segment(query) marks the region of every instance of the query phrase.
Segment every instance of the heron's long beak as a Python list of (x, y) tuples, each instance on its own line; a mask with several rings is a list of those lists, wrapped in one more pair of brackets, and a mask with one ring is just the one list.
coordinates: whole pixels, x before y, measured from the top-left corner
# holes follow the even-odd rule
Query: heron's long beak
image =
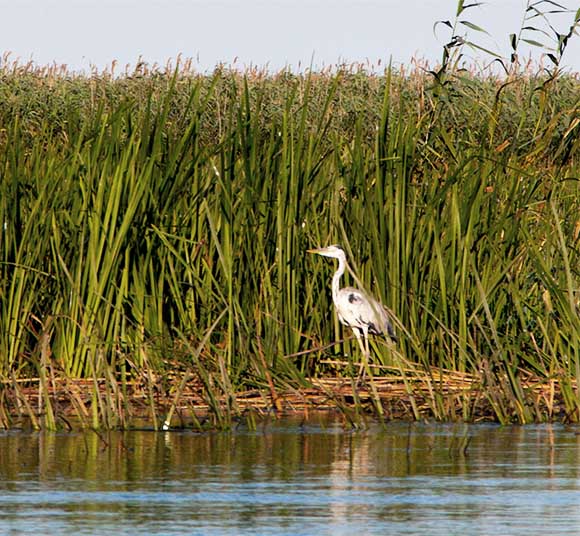
[(310, 253), (316, 254), (320, 254), (323, 248), (318, 248), (316, 249), (308, 249), (307, 252)]

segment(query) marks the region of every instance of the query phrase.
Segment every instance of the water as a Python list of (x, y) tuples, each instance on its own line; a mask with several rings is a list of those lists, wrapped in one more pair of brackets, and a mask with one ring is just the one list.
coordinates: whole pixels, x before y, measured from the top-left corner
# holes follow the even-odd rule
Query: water
[(501, 427), (492, 425), (434, 425), (397, 423), (364, 432), (349, 433), (333, 422), (322, 418), (305, 428), (292, 420), (265, 425), (255, 432), (239, 431), (229, 434), (198, 434), (191, 432), (116, 432), (99, 437), (93, 433), (60, 433), (0, 432), (0, 534), (114, 534), (204, 534), (345, 535), (402, 534), (415, 535), (536, 534), (580, 534), (580, 438), (575, 428), (560, 426)]

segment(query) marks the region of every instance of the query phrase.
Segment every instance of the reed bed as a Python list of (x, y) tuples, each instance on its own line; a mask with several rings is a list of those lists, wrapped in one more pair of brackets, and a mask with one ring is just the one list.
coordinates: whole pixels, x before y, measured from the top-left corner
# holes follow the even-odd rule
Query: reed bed
[[(580, 81), (575, 76), (517, 73), (505, 76), (448, 69), (445, 82), (424, 70), (405, 71), (388, 68), (380, 75), (349, 66), (304, 74), (231, 71), (222, 67), (207, 76), (180, 69), (132, 73), (117, 77), (105, 73), (83, 76), (3, 62), (0, 81), (0, 426), (8, 427), (25, 415), (34, 427), (57, 428), (72, 414), (92, 428), (128, 427), (136, 406), (155, 426), (184, 414), (202, 427), (196, 411), (202, 408), (214, 427), (224, 428), (253, 409), (332, 406), (356, 423), (370, 411), (384, 418), (493, 419), (503, 423), (580, 419), (579, 216)], [(394, 348), (374, 340), (371, 375), (359, 386), (357, 345), (343, 333), (332, 311), (329, 264), (305, 255), (308, 248), (332, 243), (342, 244), (358, 277), (394, 313), (401, 342)]]
[[(250, 425), (267, 417), (302, 414), (306, 420), (310, 413), (323, 411), (342, 414), (346, 426), (358, 428), (376, 420), (375, 397), (381, 402), (384, 420), (417, 420), (464, 421), (477, 422), (495, 420), (494, 405), (506, 393), (499, 390), (490, 398), (483, 375), (436, 370), (402, 374), (397, 367), (376, 367), (382, 369), (373, 382), (355, 383), (346, 376), (312, 378), (307, 387), (278, 390), (274, 393), (258, 388), (237, 391), (234, 395), (237, 412), (227, 423), (227, 427), (243, 424)], [(175, 397), (177, 385), (173, 389), (151, 388), (143, 377), (130, 381), (112, 397), (109, 378), (87, 379), (59, 379), (44, 388), (39, 377), (22, 379), (10, 389), (4, 389), (2, 424), (35, 429), (49, 428), (46, 399), (50, 400), (50, 410), (54, 416), (53, 428), (73, 429), (78, 428), (162, 428), (161, 423), (167, 423), (166, 429), (193, 428), (200, 431), (226, 427), (219, 417), (219, 412), (225, 412), (233, 401), (222, 395), (216, 408), (211, 394), (206, 392), (202, 381), (192, 376), (179, 391), (179, 397)], [(521, 385), (527, 399), (539, 416), (544, 414), (546, 421), (575, 422), (575, 416), (568, 413), (558, 381), (542, 381), (537, 377), (522, 375)], [(506, 397), (503, 402), (514, 416), (522, 410)], [(95, 404), (95, 394), (100, 401)]]

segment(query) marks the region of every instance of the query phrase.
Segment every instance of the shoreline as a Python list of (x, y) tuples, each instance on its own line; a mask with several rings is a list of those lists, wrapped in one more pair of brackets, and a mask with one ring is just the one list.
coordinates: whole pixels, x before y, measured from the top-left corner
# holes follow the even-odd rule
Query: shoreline
[[(132, 429), (134, 421), (154, 430), (162, 430), (162, 424), (169, 416), (171, 429), (189, 429), (201, 431), (228, 429), (237, 424), (245, 422), (249, 425), (266, 416), (307, 415), (311, 412), (335, 412), (348, 428), (362, 428), (368, 420), (383, 422), (395, 421), (480, 422), (501, 422), (496, 413), (502, 390), (492, 393), (483, 385), (483, 378), (459, 373), (431, 371), (420, 376), (376, 376), (358, 383), (356, 378), (340, 377), (311, 378), (308, 386), (271, 389), (259, 388), (222, 395), (208, 394), (199, 380), (192, 381), (179, 393), (179, 382), (174, 380), (167, 388), (160, 388), (158, 382), (127, 381), (123, 385), (103, 378), (82, 379), (53, 378), (46, 384), (39, 378), (14, 380), (11, 384), (5, 380), (1, 387), (0, 429), (20, 428), (27, 421), (29, 427), (36, 430), (81, 429), (91, 428), (98, 430)], [(540, 382), (538, 378), (530, 377), (521, 384), (525, 402), (535, 408), (534, 415), (542, 415), (542, 419), (525, 420), (522, 408), (513, 405), (511, 415), (502, 415), (507, 423), (526, 424), (548, 422), (568, 424), (577, 420), (575, 414), (566, 412), (564, 395), (558, 381)]]

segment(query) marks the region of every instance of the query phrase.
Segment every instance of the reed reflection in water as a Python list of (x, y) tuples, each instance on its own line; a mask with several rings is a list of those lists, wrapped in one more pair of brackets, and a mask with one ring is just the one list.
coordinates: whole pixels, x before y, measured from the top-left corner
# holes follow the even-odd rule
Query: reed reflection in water
[(396, 423), (364, 432), (348, 433), (324, 418), (302, 427), (293, 421), (271, 423), (258, 430), (204, 435), (188, 432), (113, 432), (100, 438), (94, 433), (56, 433), (0, 432), (0, 532), (19, 534), (101, 534), (113, 531), (117, 534), (385, 534), (528, 534), (538, 531), (565, 534), (580, 533), (580, 438), (575, 429), (559, 426), (500, 427), (489, 425), (435, 425)]

